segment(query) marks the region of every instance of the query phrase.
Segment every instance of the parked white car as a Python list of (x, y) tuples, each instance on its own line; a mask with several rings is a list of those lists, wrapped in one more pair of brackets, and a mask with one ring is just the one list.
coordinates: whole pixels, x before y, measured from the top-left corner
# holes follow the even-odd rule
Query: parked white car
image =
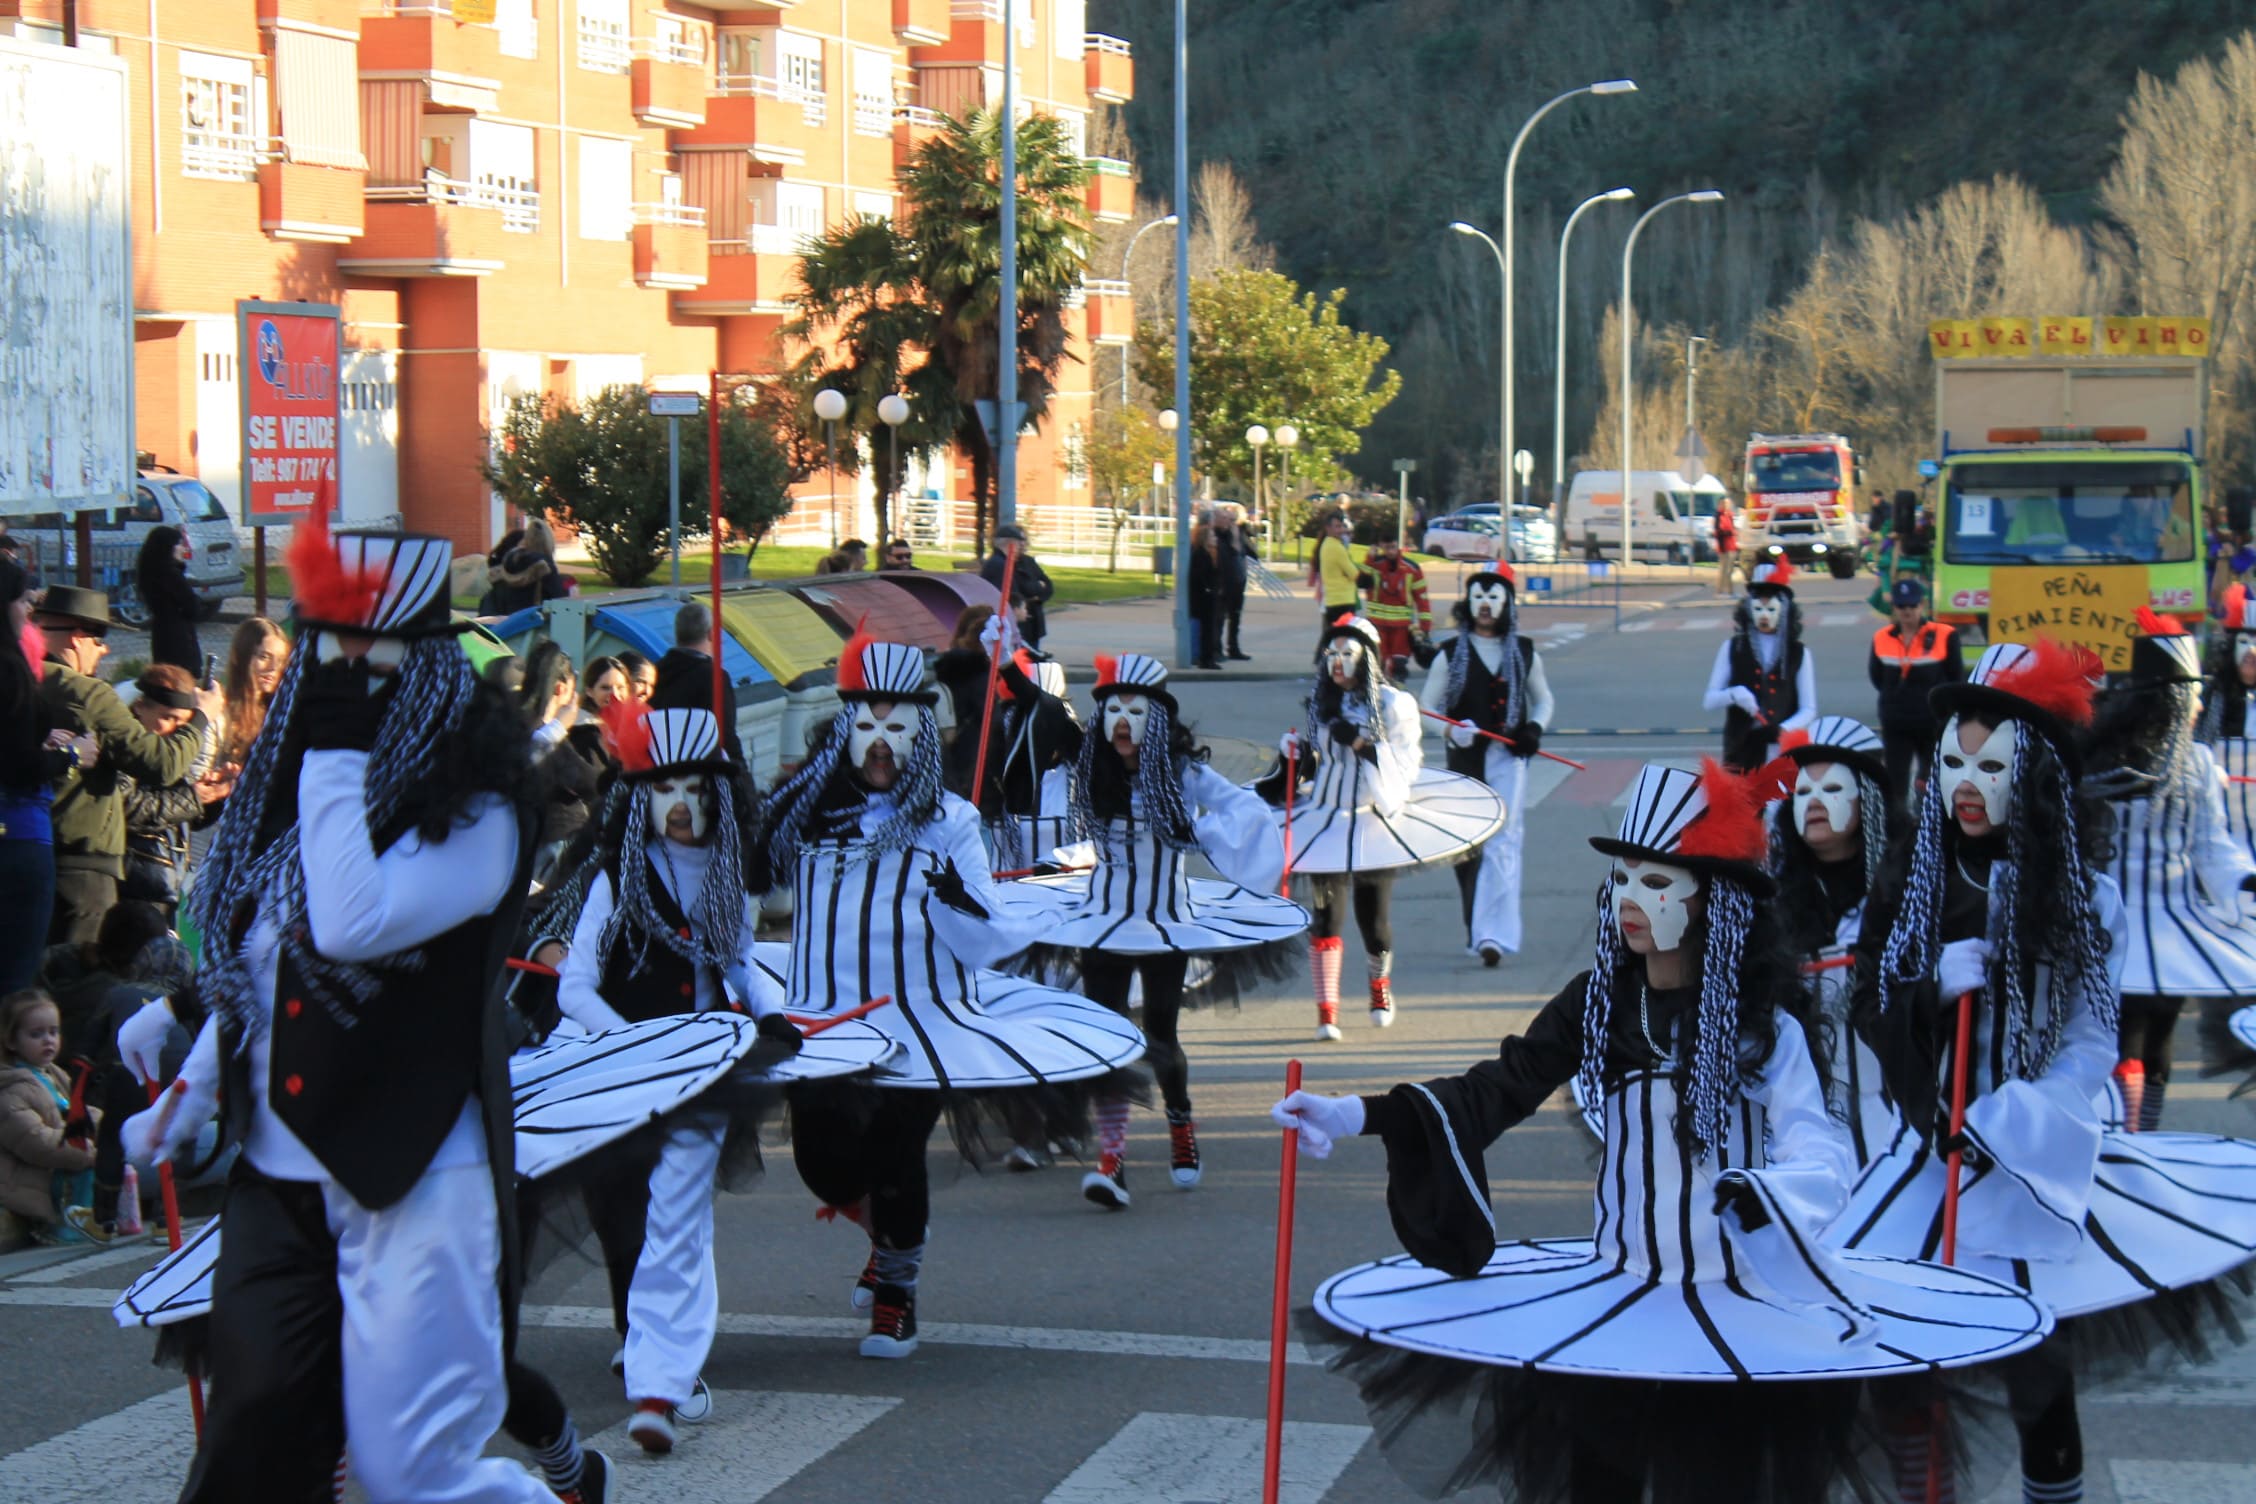
[[(1424, 537), (1424, 552), (1457, 561), (1496, 561), (1499, 557), (1499, 541), (1503, 533), (1501, 506), (1493, 504), (1477, 504), (1428, 522)], [(1514, 507), (1510, 530), (1510, 557), (1521, 562), (1553, 563), (1557, 556), (1557, 532), (1545, 508), (1523, 504)]]
[(1530, 504), (1514, 505), (1510, 536), (1512, 557), (1516, 561), (1547, 564), (1556, 562), (1558, 555), (1558, 536), (1556, 527), (1547, 508)]

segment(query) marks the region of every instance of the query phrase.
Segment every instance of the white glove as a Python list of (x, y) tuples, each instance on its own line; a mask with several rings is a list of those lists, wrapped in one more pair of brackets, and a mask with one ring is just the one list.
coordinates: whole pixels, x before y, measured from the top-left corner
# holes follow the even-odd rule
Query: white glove
[(1445, 731), (1445, 738), (1450, 746), (1461, 749), (1473, 746), (1478, 735), (1477, 730), (1469, 723), (1457, 722), (1449, 725)]
[(983, 627), (980, 636), (981, 646), (992, 655), (1000, 642), (1004, 656), (1014, 651), (1018, 644), (1015, 623), (1007, 611), (992, 615)]
[(1359, 1095), (1336, 1097), (1296, 1090), (1272, 1106), (1271, 1117), (1282, 1128), (1298, 1130), (1300, 1151), (1314, 1158), (1327, 1159), (1336, 1140), (1360, 1134), (1365, 1122), (1365, 1108)]
[(1990, 948), (1985, 938), (1971, 938), (1945, 943), (1940, 957), (1937, 975), (1942, 999), (1948, 1003), (1967, 993), (1980, 991), (1987, 983)]
[(1750, 715), (1760, 714), (1760, 703), (1752, 691), (1742, 686), (1733, 686), (1727, 690), (1727, 697), (1734, 706)]
[(765, 971), (741, 961), (723, 971), (724, 991), (731, 1002), (755, 1019), (781, 1009), (783, 1000), (782, 991)]
[(1278, 743), (1278, 751), (1288, 764), (1296, 762), (1299, 754), (1300, 743), (1297, 731), (1288, 731), (1281, 736)]
[(206, 1023), (176, 1081), (148, 1109), (129, 1118), (120, 1132), (127, 1159), (137, 1164), (151, 1165), (171, 1161), (192, 1148), (202, 1127), (212, 1118), (218, 1107), (219, 1059), (219, 1023), (215, 1016)]
[(161, 1052), (177, 1022), (168, 998), (159, 997), (148, 1002), (120, 1027), (117, 1037), (118, 1050), (123, 1062), (133, 1070), (137, 1078), (145, 1082), (161, 1082)]

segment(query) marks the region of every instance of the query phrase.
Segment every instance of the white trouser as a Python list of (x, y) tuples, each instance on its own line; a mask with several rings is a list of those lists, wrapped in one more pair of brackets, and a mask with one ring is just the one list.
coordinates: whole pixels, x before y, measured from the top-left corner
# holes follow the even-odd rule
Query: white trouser
[(480, 1455), (505, 1415), (506, 1401), (497, 1274), (500, 1258), (494, 1189), (490, 1168), (479, 1163), (429, 1170), (399, 1204), (369, 1212), (332, 1181), (323, 1186), (328, 1225), (336, 1242), (337, 1282), (342, 1304), (343, 1401), (351, 1471), (374, 1504), (554, 1504), (554, 1495), (514, 1461)]
[(1528, 762), (1497, 743), (1487, 741), (1483, 780), (1503, 798), (1507, 816), (1505, 825), (1483, 845), (1474, 893), (1469, 942), (1476, 951), (1485, 942), (1515, 955), (1520, 950), (1522, 935), (1520, 895), (1525, 824), (1524, 797)]
[(630, 1400), (660, 1399), (677, 1405), (689, 1399), (716, 1335), (719, 1303), (713, 1248), (714, 1196), (725, 1131), (722, 1124), (689, 1122), (670, 1131), (650, 1180), (645, 1239), (628, 1289), (625, 1388)]

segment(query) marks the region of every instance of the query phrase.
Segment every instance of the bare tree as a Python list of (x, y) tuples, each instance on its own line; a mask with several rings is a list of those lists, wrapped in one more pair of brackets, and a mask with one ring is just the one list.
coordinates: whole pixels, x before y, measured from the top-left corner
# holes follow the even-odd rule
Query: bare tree
[(1274, 270), (1275, 251), (1260, 239), (1251, 195), (1229, 162), (1209, 161), (1200, 165), (1193, 184), (1194, 225), (1190, 252), (1193, 279), (1208, 278), (1229, 270)]

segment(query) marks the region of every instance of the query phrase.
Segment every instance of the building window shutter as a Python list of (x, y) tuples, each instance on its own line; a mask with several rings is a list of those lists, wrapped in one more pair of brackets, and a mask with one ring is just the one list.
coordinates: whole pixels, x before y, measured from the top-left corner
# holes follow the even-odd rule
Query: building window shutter
[(617, 241), (626, 239), (631, 233), (632, 169), (632, 146), (629, 142), (582, 136), (580, 143), (580, 236), (585, 239)]
[(280, 108), (280, 132), (286, 161), (356, 170), (368, 167), (361, 145), (357, 48), (351, 40), (277, 29), (274, 56), (275, 88)]

